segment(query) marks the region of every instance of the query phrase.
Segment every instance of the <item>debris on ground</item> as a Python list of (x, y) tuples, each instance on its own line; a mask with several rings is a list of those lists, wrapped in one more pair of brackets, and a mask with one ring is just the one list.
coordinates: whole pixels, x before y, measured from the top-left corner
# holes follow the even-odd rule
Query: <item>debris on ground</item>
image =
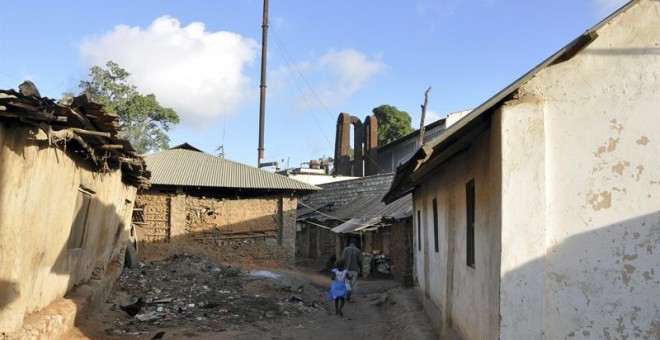
[[(326, 311), (324, 296), (311, 286), (305, 290), (305, 282), (274, 271), (261, 270), (255, 271), (245, 271), (239, 267), (224, 266), (212, 260), (194, 256), (176, 255), (164, 260), (148, 263), (140, 263), (133, 269), (125, 269), (116, 283), (106, 308), (117, 312), (114, 324), (105, 330), (106, 335), (127, 335), (185, 326), (189, 331), (191, 336), (198, 332), (220, 332), (240, 324), (260, 322), (275, 322), (281, 318), (298, 316), (313, 311)], [(125, 313), (133, 312), (137, 310), (133, 318)], [(124, 305), (136, 301), (131, 305)]]
[(373, 294), (370, 294), (366, 296), (366, 300), (368, 301), (369, 305), (381, 307), (379, 306), (382, 306), (387, 302), (388, 298), (388, 294), (386, 293), (377, 293)]

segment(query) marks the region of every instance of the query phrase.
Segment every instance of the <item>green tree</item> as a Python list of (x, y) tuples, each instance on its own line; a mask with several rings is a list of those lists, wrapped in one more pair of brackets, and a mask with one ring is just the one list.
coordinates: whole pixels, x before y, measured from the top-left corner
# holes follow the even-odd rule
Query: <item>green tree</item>
[(391, 142), (414, 131), (411, 125), (411, 117), (407, 112), (399, 110), (395, 106), (387, 105), (382, 105), (371, 110), (377, 119), (378, 129), (378, 145), (383, 145)]
[(105, 105), (105, 111), (119, 115), (120, 129), (119, 136), (128, 140), (139, 153), (144, 153), (169, 148), (169, 138), (166, 133), (169, 129), (171, 124), (179, 123), (179, 116), (173, 109), (164, 107), (159, 104), (154, 94), (144, 95), (138, 92), (136, 87), (128, 81), (129, 73), (113, 61), (108, 61), (105, 68), (94, 66), (90, 68), (89, 80), (82, 80), (79, 85), (83, 93), (87, 92), (95, 102)]

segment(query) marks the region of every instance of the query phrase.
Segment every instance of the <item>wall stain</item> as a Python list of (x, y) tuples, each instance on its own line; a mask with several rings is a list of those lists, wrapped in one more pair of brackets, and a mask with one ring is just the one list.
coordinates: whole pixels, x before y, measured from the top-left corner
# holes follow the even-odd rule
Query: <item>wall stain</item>
[(646, 281), (649, 281), (653, 279), (654, 277), (654, 272), (652, 268), (650, 271), (644, 271), (642, 275)]
[(611, 193), (608, 191), (604, 191), (604, 192), (593, 194), (589, 197), (588, 202), (592, 207), (593, 210), (596, 211), (603, 209), (607, 209), (611, 207)]
[(613, 119), (609, 122), (612, 124), (612, 129), (617, 130), (618, 133), (620, 134), (623, 129), (623, 125), (622, 124), (618, 124), (616, 119)]
[(620, 162), (612, 167), (612, 172), (618, 173), (619, 175), (623, 175), (624, 170), (629, 166), (630, 166), (630, 163), (626, 161), (622, 161), (624, 162)]
[(604, 153), (608, 152), (612, 152), (617, 149), (616, 148), (619, 141), (619, 138), (612, 138), (610, 137), (608, 142), (604, 145), (599, 147), (595, 153), (595, 157), (596, 156), (600, 158)]
[(643, 136), (635, 142), (637, 142), (637, 144), (642, 145), (647, 145), (649, 142), (650, 141), (648, 137), (644, 136)]
[(629, 264), (625, 264), (627, 265), (624, 265), (624, 270), (622, 278), (623, 281), (627, 286), (630, 281), (631, 277), (631, 274), (633, 274), (636, 268), (635, 266)]
[(607, 152), (612, 152), (617, 149), (616, 148), (619, 141), (619, 138), (613, 139), (614, 138), (610, 138), (607, 147)]
[(644, 166), (642, 164), (638, 164), (636, 168), (637, 170), (636, 181), (639, 182), (640, 178), (644, 170)]
[(623, 333), (625, 330), (625, 326), (623, 322), (623, 316), (619, 316), (619, 318), (615, 319), (618, 321), (616, 330), (618, 334), (623, 334)]
[(629, 255), (625, 255), (624, 253), (623, 257), (624, 261), (630, 261), (634, 260), (638, 258), (638, 254)]

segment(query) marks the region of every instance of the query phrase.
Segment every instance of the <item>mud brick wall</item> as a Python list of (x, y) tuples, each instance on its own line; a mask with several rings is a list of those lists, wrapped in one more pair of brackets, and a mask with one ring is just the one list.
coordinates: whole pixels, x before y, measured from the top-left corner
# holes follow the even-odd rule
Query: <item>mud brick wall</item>
[(390, 246), (391, 250), (390, 257), (392, 264), (392, 276), (404, 286), (412, 286), (413, 281), (412, 278), (413, 273), (412, 266), (412, 255), (411, 245), (412, 221), (410, 220), (395, 222), (390, 228), (391, 233), (390, 242)]
[(297, 234), (296, 238), (297, 246), (297, 256), (307, 258), (321, 258), (326, 259), (335, 253), (336, 234), (328, 229), (315, 226), (310, 224), (300, 223), (300, 230)]
[(145, 195), (139, 195), (137, 199), (137, 207), (143, 206), (144, 210), (144, 217), (146, 224), (137, 226), (138, 240), (150, 243), (169, 242), (170, 236), (170, 197), (168, 194), (156, 193)]
[[(191, 196), (183, 194), (165, 194), (154, 192), (140, 192), (139, 202), (145, 205), (145, 219), (148, 225), (143, 228), (145, 239), (144, 248), (151, 247), (165, 253), (177, 253), (181, 251), (211, 257), (227, 263), (242, 263), (248, 266), (293, 266), (295, 254), (295, 225), (297, 198), (276, 196), (244, 199), (221, 199)], [(167, 242), (170, 246), (154, 247), (163, 238), (151, 237), (145, 232), (154, 233), (154, 230), (160, 230), (163, 220), (166, 221), (166, 229), (169, 236)], [(186, 247), (171, 246), (174, 244), (186, 244)]]

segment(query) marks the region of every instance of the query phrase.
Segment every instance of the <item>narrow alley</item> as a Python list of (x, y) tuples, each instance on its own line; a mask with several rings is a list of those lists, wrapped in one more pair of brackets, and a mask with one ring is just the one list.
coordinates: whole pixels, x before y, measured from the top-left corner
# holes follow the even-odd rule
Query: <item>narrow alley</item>
[[(430, 339), (437, 338), (412, 290), (401, 286), (390, 278), (380, 277), (360, 281), (356, 298), (345, 305), (343, 318), (334, 314), (334, 307), (326, 294), (330, 283), (329, 276), (315, 269), (302, 267), (294, 270), (246, 269), (224, 266), (214, 261), (195, 256), (177, 255), (164, 260), (140, 264), (134, 269), (125, 269), (115, 285), (108, 301), (87, 319), (82, 321), (66, 338), (75, 339), (150, 339), (161, 331), (163, 339), (296, 339)], [(136, 301), (139, 296), (147, 303), (133, 318), (119, 307)]]

